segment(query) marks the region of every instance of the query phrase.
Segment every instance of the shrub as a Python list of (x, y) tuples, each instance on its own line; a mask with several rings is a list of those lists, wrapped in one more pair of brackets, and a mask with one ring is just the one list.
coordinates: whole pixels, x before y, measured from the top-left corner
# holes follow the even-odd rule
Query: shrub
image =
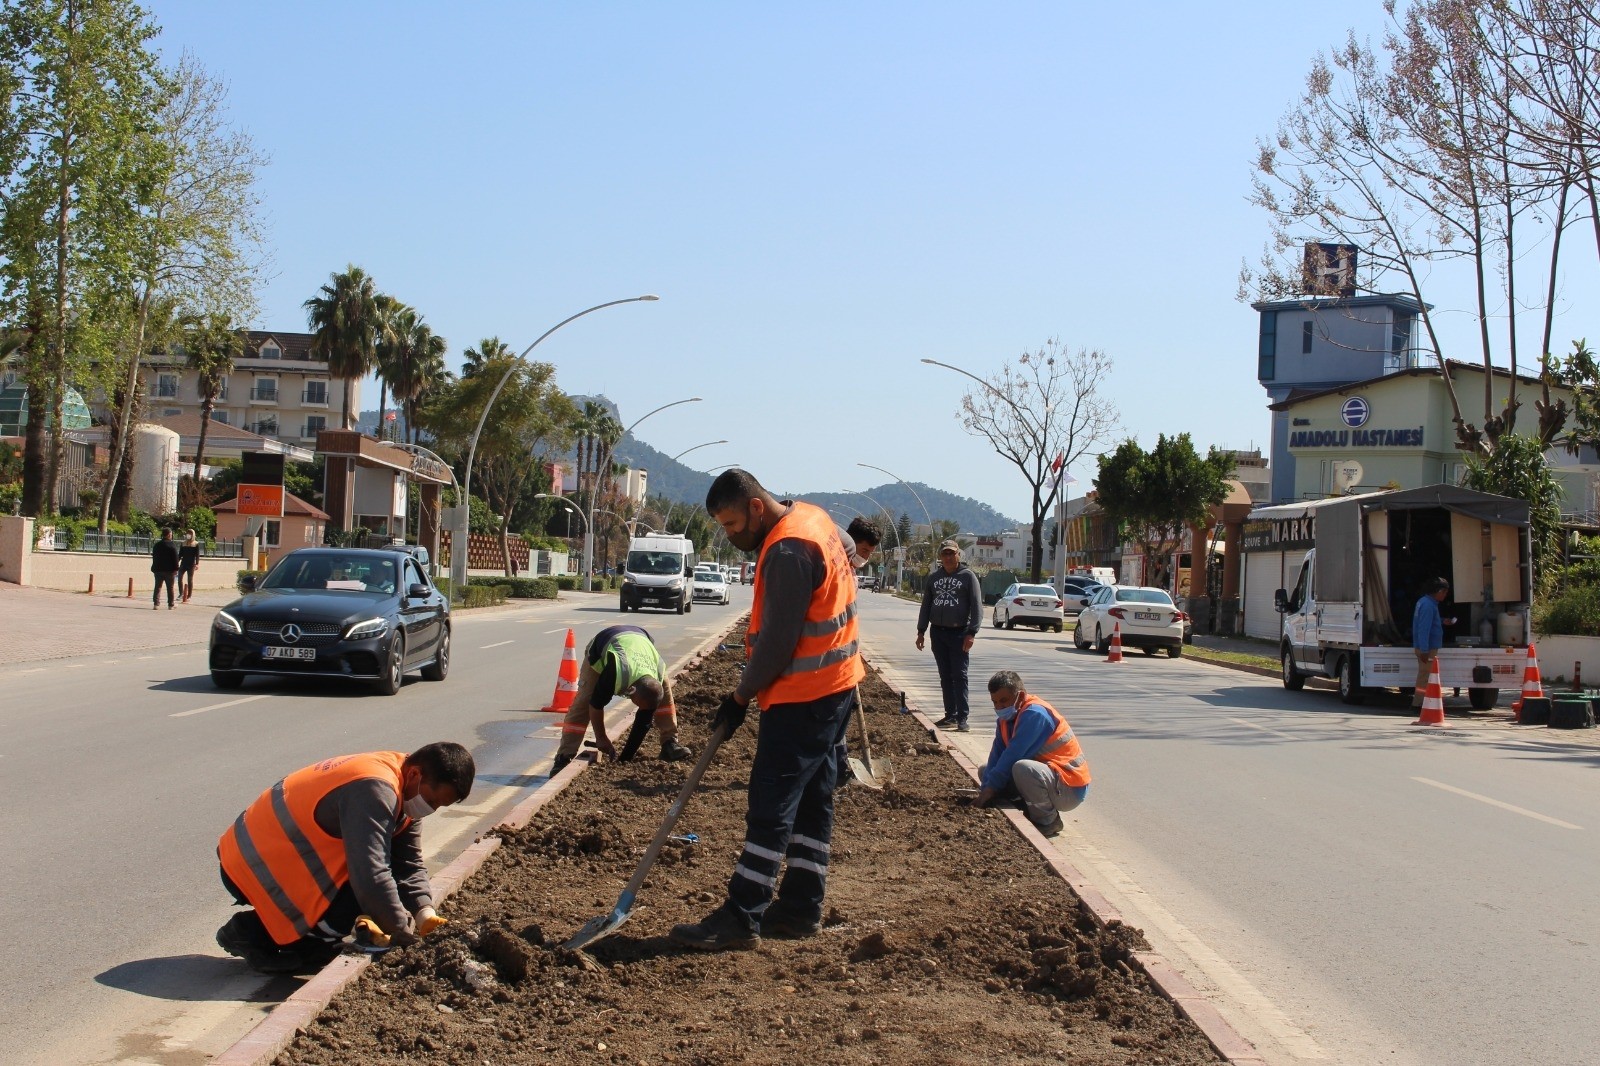
[(208, 507), (197, 506), (189, 509), (183, 516), (182, 528), (194, 530), (198, 540), (207, 541), (215, 538), (217, 527), (217, 520), (215, 512)]
[(554, 579), (559, 590), (564, 591), (575, 591), (579, 586), (579, 579), (576, 575), (566, 574), (555, 576)]
[(504, 587), (511, 598), (530, 599), (554, 599), (557, 595), (557, 586), (554, 580), (548, 577), (529, 578), (487, 577), (471, 577), (468, 581), (469, 587)]
[(1572, 585), (1536, 603), (1534, 611), (1534, 630), (1542, 636), (1565, 635), (1600, 636), (1600, 585), (1586, 583)]
[(509, 590), (506, 585), (480, 585), (474, 584), (466, 588), (462, 606), (466, 608), (473, 608), (503, 604), (506, 600)]
[(129, 511), (129, 519), (128, 523), (134, 535), (152, 537), (159, 536), (160, 527), (154, 517), (135, 508)]
[(22, 487), (20, 483), (0, 485), (0, 514), (10, 515), (19, 508), (22, 492)]
[(246, 578), (254, 578), (258, 583), (267, 572), (263, 570), (245, 569), (237, 570), (236, 581), (236, 586), (241, 594), (245, 593), (249, 591), (246, 586)]

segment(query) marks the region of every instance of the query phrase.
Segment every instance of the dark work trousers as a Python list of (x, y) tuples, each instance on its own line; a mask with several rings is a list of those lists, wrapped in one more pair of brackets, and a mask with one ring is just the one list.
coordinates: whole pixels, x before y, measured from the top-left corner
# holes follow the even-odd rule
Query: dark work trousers
[[(261, 929), (261, 948), (282, 950), (302, 945), (323, 945), (340, 941), (350, 933), (362, 911), (348, 880), (337, 892), (326, 910), (312, 927), (312, 932), (298, 941), (287, 945), (277, 945), (263, 925)], [(253, 906), (224, 870), (220, 869), (223, 884), (239, 906)]]
[[(729, 900), (748, 928), (754, 930), (775, 893), (784, 910), (803, 920), (821, 918), (834, 815), (833, 794), (838, 771), (836, 748), (842, 739), (854, 698), (853, 688), (812, 701), (776, 705), (761, 711), (757, 747), (749, 781), (746, 841), (729, 886)], [(787, 868), (780, 884), (777, 875), (784, 864)]]
[(939, 674), (945, 715), (965, 722), (969, 715), (968, 688), (968, 675), (969, 653), (962, 647), (967, 634), (963, 628), (931, 626), (930, 631), (932, 650)]
[(153, 604), (159, 606), (162, 589), (165, 588), (168, 605), (171, 606), (174, 602), (175, 597), (174, 588), (177, 574), (173, 571), (163, 571), (153, 573), (154, 581)]

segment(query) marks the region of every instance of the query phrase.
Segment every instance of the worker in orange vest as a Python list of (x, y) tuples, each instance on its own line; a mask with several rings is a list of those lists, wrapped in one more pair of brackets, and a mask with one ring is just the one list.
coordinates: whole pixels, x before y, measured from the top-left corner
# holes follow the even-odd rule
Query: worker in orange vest
[(759, 549), (744, 671), (733, 692), (723, 699), (712, 725), (738, 729), (753, 699), (760, 705), (760, 723), (748, 787), (747, 835), (724, 902), (700, 923), (676, 925), (669, 934), (673, 941), (698, 950), (745, 949), (757, 945), (762, 934), (789, 937), (813, 936), (820, 927), (833, 824), (833, 795), (838, 768), (834, 753), (848, 723), (856, 686), (865, 673), (859, 653), (852, 554), (854, 548), (822, 509), (802, 502), (778, 501), (749, 473), (734, 468), (719, 475), (708, 492), (705, 506), (735, 547), (746, 552)]
[(261, 794), (220, 837), (218, 848), (222, 882), (238, 905), (253, 908), (232, 916), (216, 933), (218, 945), (263, 973), (303, 973), (319, 969), (342, 950), (342, 942), (362, 916), (378, 938), (402, 947), (445, 923), (434, 908), (431, 885), (422, 858), (420, 823), (429, 813), (467, 798), (476, 772), (472, 755), (458, 743), (436, 741), (411, 754), (388, 751), (333, 757), (291, 774)]
[(1086, 799), (1091, 773), (1068, 720), (1049, 704), (1027, 692), (1017, 672), (1003, 669), (992, 676), (987, 686), (997, 715), (997, 730), (989, 758), (981, 776), (981, 787), (976, 803), (988, 806), (1010, 795), (1019, 796), (1029, 818), (1045, 837), (1054, 837), (1064, 829), (1061, 814), (1075, 809)]

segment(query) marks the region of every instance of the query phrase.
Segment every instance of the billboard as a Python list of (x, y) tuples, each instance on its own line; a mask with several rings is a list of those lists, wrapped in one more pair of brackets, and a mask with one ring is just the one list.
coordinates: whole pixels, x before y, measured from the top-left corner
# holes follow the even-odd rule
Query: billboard
[(237, 514), (281, 518), (284, 513), (284, 456), (280, 453), (245, 451), (241, 457), (241, 478), (238, 488)]

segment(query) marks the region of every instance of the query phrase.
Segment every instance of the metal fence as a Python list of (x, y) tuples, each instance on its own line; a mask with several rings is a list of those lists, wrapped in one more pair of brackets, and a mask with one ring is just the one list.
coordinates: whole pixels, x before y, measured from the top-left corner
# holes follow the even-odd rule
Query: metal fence
[[(54, 549), (59, 551), (74, 550), (85, 552), (109, 554), (149, 555), (154, 537), (111, 533), (105, 534), (91, 531), (84, 533), (82, 545), (74, 549), (69, 549), (66, 538), (58, 533)], [(202, 544), (201, 558), (244, 558), (242, 539), (217, 539), (209, 545)]]

